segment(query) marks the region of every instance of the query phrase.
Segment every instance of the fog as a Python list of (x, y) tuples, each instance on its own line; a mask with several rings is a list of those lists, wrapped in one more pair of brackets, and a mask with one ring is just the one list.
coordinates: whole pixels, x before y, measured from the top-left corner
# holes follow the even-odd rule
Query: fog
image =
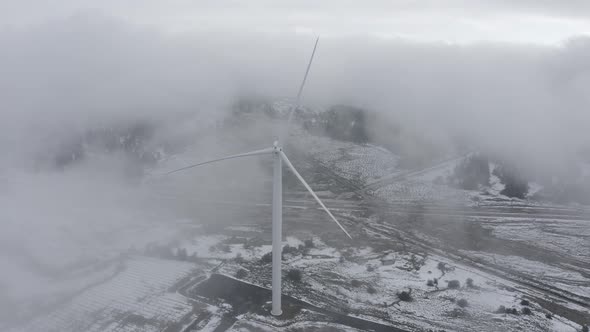
[[(39, 25), (5, 29), (1, 34), (2, 68), (1, 88), (4, 144), (19, 136), (19, 151), (30, 147), (23, 143), (46, 131), (73, 129), (119, 118), (129, 120), (139, 117), (160, 121), (174, 117), (175, 113), (204, 112), (211, 123), (223, 118), (222, 112), (239, 96), (255, 95), (273, 98), (293, 96), (313, 40), (306, 35), (190, 34), (166, 34), (149, 27), (134, 25), (96, 12), (85, 12), (65, 19), (55, 20)], [(584, 127), (587, 119), (590, 40), (581, 37), (566, 40), (558, 47), (492, 43), (461, 45), (361, 38), (334, 38), (323, 38), (305, 95), (306, 103), (312, 105), (351, 104), (390, 114), (427, 135), (466, 135), (493, 149), (506, 150), (507, 146), (519, 156), (523, 153), (540, 161), (559, 160), (576, 151), (585, 140)], [(6, 147), (5, 151), (11, 154), (16, 150)]]
[[(240, 31), (170, 33), (153, 26), (134, 23), (93, 10), (33, 24), (0, 27), (0, 270), (13, 272), (0, 276), (0, 287), (7, 305), (29, 301), (50, 293), (48, 277), (37, 278), (30, 269), (61, 275), (63, 269), (81, 259), (97, 259), (116, 255), (133, 245), (141, 246), (150, 241), (174, 239), (175, 233), (161, 225), (169, 221), (215, 218), (213, 212), (197, 213), (189, 196), (206, 197), (211, 200), (243, 197), (248, 189), (251, 201), (271, 200), (266, 194), (268, 169), (264, 161), (231, 162), (162, 182), (151, 177), (164, 171), (217, 156), (259, 148), (278, 134), (274, 123), (250, 123), (228, 128), (218, 125), (231, 116), (231, 108), (238, 99), (253, 96), (275, 101), (294, 97), (314, 40), (311, 35), (295, 33), (265, 34)], [(574, 36), (555, 46), (493, 42), (460, 44), (332, 35), (322, 38), (304, 94), (305, 106), (323, 108), (338, 104), (352, 105), (378, 113), (407, 132), (432, 142), (439, 149), (453, 153), (458, 139), (474, 150), (498, 155), (526, 169), (547, 174), (566, 173), (590, 140), (587, 125), (590, 121), (590, 39)], [(151, 129), (141, 148), (151, 152), (166, 148), (185, 152), (182, 158), (173, 158), (160, 165), (140, 165), (124, 150), (103, 151), (95, 145), (82, 162), (63, 168), (48, 167), (46, 155), (52, 157), (61, 145), (94, 130), (131, 127), (144, 123)], [(230, 194), (216, 190), (221, 178), (234, 188)], [(376, 125), (371, 135), (387, 140), (389, 133)], [(128, 234), (137, 226), (143, 234)], [(39, 289), (31, 289), (26, 281), (36, 283)], [(165, 194), (177, 199), (162, 199)]]

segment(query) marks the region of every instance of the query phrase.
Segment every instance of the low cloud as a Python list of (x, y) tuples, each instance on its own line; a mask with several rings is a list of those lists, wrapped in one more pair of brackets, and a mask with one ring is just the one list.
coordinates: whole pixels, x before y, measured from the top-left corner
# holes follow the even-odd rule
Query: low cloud
[[(66, 257), (82, 242), (90, 255), (104, 255), (104, 245), (116, 251), (127, 245), (125, 226), (195, 216), (195, 199), (246, 198), (262, 202), (269, 199), (266, 178), (269, 165), (256, 160), (210, 168), (205, 172), (139, 187), (137, 178), (128, 176), (130, 158), (142, 159), (146, 154), (181, 147), (187, 151), (182, 158), (167, 160), (165, 166), (171, 168), (243, 150), (259, 140), (277, 135), (272, 125), (256, 123), (245, 126), (224, 127), (217, 125), (229, 117), (232, 104), (240, 97), (279, 99), (294, 97), (314, 41), (307, 34), (250, 34), (238, 31), (171, 34), (93, 12), (86, 12), (63, 19), (0, 30), (0, 220), (5, 241), (0, 241), (3, 270), (19, 271), (21, 263), (12, 253), (27, 251), (33, 263)], [(304, 104), (317, 108), (346, 104), (377, 112), (381, 118), (447, 152), (457, 148), (458, 140), (472, 150), (498, 155), (526, 168), (549, 173), (564, 173), (590, 141), (587, 125), (590, 121), (590, 39), (575, 38), (555, 47), (500, 43), (478, 43), (463, 45), (412, 42), (407, 40), (331, 36), (322, 38), (304, 94)], [(39, 157), (77, 136), (83, 142), (92, 142), (93, 153), (77, 166), (61, 171), (39, 167)], [(133, 135), (110, 135), (145, 123), (148, 134), (137, 133), (146, 143), (137, 148)], [(389, 125), (371, 127), (372, 135), (387, 141)], [(123, 239), (118, 243), (108, 232), (121, 227)], [(219, 177), (232, 188), (229, 195), (219, 189)], [(92, 139), (95, 132), (106, 133), (107, 142)], [(0, 287), (9, 287), (14, 280), (0, 279)], [(104, 237), (91, 237), (94, 226)], [(67, 152), (63, 159), (74, 158), (78, 155)], [(220, 212), (212, 204), (210, 214)], [(171, 238), (158, 233), (151, 237)], [(250, 174), (245, 180), (240, 171)]]

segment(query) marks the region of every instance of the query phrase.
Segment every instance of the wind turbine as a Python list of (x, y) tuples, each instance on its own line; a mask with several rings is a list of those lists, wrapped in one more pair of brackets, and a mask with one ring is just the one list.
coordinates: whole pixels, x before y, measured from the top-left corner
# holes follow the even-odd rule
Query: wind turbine
[[(322, 208), (349, 238), (352, 239), (350, 235), (319, 198), (292, 164), (283, 150), (281, 143), (284, 139), (280, 137), (269, 148), (228, 156), (191, 165), (165, 173), (170, 174), (196, 167), (225, 160), (251, 156), (266, 155), (271, 155), (273, 159), (273, 185), (272, 208), (272, 305), (271, 314), (277, 316), (282, 315), (281, 302), (281, 287), (282, 233), (282, 164), (284, 163), (294, 174)], [(299, 89), (295, 105), (291, 108), (285, 130), (286, 131), (292, 118), (293, 114), (300, 104), (302, 92), (313, 60), (319, 39), (319, 36), (316, 40), (304, 77)]]

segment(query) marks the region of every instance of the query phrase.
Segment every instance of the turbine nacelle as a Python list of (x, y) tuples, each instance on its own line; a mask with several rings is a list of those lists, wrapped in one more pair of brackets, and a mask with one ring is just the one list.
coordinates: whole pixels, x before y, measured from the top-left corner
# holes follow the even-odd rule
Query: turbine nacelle
[(275, 153), (279, 153), (282, 152), (282, 145), (281, 147), (278, 140), (275, 140), (273, 143), (273, 149)]

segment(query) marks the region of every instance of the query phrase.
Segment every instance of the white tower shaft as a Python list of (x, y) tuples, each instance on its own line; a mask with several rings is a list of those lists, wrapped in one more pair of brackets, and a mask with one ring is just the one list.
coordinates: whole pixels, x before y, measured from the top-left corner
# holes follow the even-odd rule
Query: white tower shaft
[[(300, 181), (321, 207), (351, 240), (351, 236), (319, 198), (295, 168), (282, 150), (281, 145), (283, 138), (281, 137), (278, 141), (274, 142), (273, 147), (235, 155), (228, 156), (191, 165), (166, 173), (170, 174), (203, 165), (225, 160), (249, 156), (269, 154), (273, 154), (273, 186), (272, 209), (272, 303), (271, 314), (277, 316), (282, 315), (281, 302), (282, 239), (282, 162), (286, 165)], [(284, 132), (286, 134), (290, 122), (301, 101), (302, 92), (309, 72), (318, 43), (319, 37), (317, 39), (302, 82), (298, 92), (296, 103), (289, 113), (286, 129)]]
[(280, 148), (275, 147), (276, 151), (273, 155), (274, 170), (273, 171), (273, 187), (272, 210), (272, 307), (271, 314), (277, 316), (282, 314), (281, 305), (281, 286), (282, 244), (282, 158), (280, 154)]

